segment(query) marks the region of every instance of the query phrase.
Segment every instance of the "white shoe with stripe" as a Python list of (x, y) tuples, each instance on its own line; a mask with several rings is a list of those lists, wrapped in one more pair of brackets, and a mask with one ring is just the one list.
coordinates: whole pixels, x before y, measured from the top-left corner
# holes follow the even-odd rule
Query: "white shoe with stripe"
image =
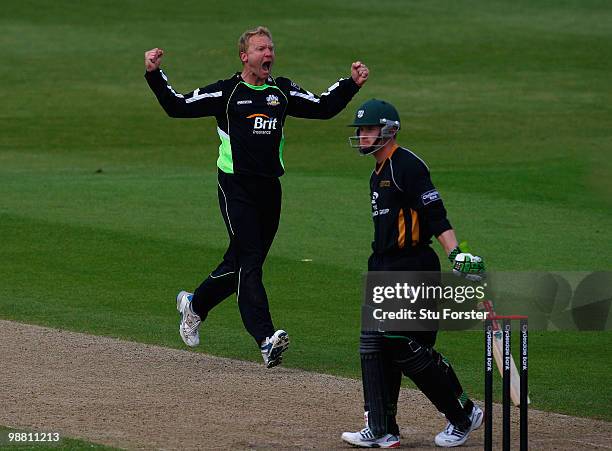
[(466, 442), (471, 432), (480, 427), (483, 421), (483, 411), (475, 404), (470, 415), (471, 424), (469, 428), (464, 431), (454, 426), (451, 422), (448, 423), (444, 431), (440, 432), (435, 438), (435, 445), (442, 447), (453, 447), (460, 446)]
[(289, 338), (287, 332), (283, 330), (278, 330), (270, 337), (268, 337), (261, 343), (260, 348), (261, 352), (266, 368), (271, 368), (278, 365), (282, 362), (282, 353), (286, 351), (289, 345)]
[(342, 440), (354, 446), (366, 448), (400, 448), (400, 440), (399, 436), (388, 434), (381, 437), (375, 437), (372, 433), (369, 427), (366, 427), (358, 432), (344, 432), (342, 435)]
[(177, 296), (177, 309), (181, 317), (179, 328), (179, 332), (182, 339), (187, 346), (192, 347), (199, 345), (199, 330), (201, 323), (201, 319), (197, 314), (193, 312), (191, 303), (192, 301), (193, 294), (182, 290)]

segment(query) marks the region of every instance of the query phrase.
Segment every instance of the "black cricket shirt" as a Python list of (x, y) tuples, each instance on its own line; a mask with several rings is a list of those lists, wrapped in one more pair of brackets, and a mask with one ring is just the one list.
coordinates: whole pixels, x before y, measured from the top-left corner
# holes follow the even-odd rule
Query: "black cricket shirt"
[(268, 78), (265, 84), (258, 86), (246, 83), (238, 72), (229, 78), (195, 90), (187, 94), (179, 94), (172, 87), (163, 71), (158, 70), (145, 73), (147, 82), (168, 115), (172, 117), (191, 118), (214, 116), (217, 122), (217, 129), (221, 142), (217, 164), (220, 170), (229, 174), (240, 174), (279, 178), (284, 172), (283, 154), (284, 138), (283, 127), (287, 116), (315, 119), (328, 119), (339, 113), (360, 89), (352, 78), (340, 79), (319, 96), (304, 89), (286, 77)]
[(377, 165), (370, 178), (371, 207), (374, 226), (374, 239), (372, 245), (373, 251), (379, 254), (409, 252), (417, 246), (430, 244), (432, 236), (438, 236), (452, 227), (446, 216), (446, 211), (439, 193), (432, 183), (427, 165), (413, 151), (397, 146), (383, 162)]

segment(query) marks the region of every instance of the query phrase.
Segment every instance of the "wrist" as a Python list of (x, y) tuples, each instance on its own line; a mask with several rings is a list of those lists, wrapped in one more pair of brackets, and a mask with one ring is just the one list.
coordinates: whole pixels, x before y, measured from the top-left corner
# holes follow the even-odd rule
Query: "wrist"
[(354, 89), (355, 87), (357, 91), (358, 90), (362, 87), (361, 86), (355, 79), (352, 75), (349, 77), (348, 77), (352, 83)]

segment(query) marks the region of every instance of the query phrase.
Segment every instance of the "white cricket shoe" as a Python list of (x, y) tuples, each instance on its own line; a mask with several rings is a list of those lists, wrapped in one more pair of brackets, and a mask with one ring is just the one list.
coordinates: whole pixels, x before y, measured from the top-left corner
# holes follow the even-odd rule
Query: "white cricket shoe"
[(369, 427), (366, 427), (358, 432), (345, 432), (341, 435), (342, 440), (354, 446), (366, 448), (400, 448), (400, 439), (398, 435), (387, 434), (378, 438), (373, 435)]
[(287, 350), (289, 343), (289, 338), (287, 332), (283, 330), (277, 330), (272, 336), (265, 339), (260, 346), (261, 352), (266, 368), (271, 368), (278, 365), (282, 362), (282, 353)]
[(468, 430), (464, 431), (457, 428), (451, 423), (449, 421), (444, 431), (440, 432), (435, 438), (435, 445), (442, 447), (453, 447), (460, 446), (465, 443), (472, 431), (480, 427), (483, 421), (483, 412), (475, 403), (470, 416), (471, 424)]
[(198, 345), (200, 341), (199, 338), (199, 329), (201, 322), (200, 316), (193, 312), (191, 303), (192, 301), (193, 294), (186, 291), (181, 291), (177, 296), (177, 309), (181, 317), (179, 328), (180, 335), (185, 344), (190, 347), (194, 347)]

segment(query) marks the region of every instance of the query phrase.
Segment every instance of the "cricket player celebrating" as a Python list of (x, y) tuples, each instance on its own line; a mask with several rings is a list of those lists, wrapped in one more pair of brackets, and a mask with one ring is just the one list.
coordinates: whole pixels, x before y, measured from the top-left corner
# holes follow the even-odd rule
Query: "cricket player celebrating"
[[(357, 127), (357, 135), (350, 138), (351, 146), (358, 149), (362, 155), (373, 155), (377, 163), (370, 179), (370, 185), (374, 231), (373, 252), (368, 261), (368, 271), (440, 271), (440, 261), (430, 245), (432, 236), (436, 237), (446, 252), (455, 272), (471, 280), (478, 280), (484, 276), (484, 265), (481, 258), (461, 252), (454, 231), (449, 223), (441, 197), (431, 181), (428, 166), (410, 150), (397, 145), (396, 136), (400, 128), (400, 119), (395, 107), (384, 101), (372, 99), (361, 106), (356, 113), (352, 126)], [(454, 447), (465, 443), (470, 433), (482, 424), (483, 412), (464, 393), (453, 369), (443, 356), (433, 349), (437, 337), (435, 332), (396, 332), (392, 335), (362, 332), (360, 339), (360, 352), (367, 427), (358, 432), (344, 432), (341, 439), (355, 446), (377, 448), (395, 448), (400, 446), (399, 427), (395, 421), (402, 373), (411, 379), (416, 385), (448, 420), (447, 427), (435, 437), (435, 444), (444, 447)]]
[(222, 261), (192, 293), (181, 291), (177, 297), (177, 308), (181, 316), (179, 331), (184, 342), (191, 347), (199, 345), (199, 328), (211, 309), (235, 292), (244, 326), (259, 346), (266, 367), (271, 368), (281, 363), (283, 353), (289, 345), (289, 335), (283, 330), (275, 330), (269, 310), (268, 300), (262, 280), (262, 268), (278, 227), (281, 207), (281, 186), (278, 178), (284, 174), (282, 155), (284, 140), (283, 128), (287, 116), (316, 119), (332, 118), (344, 108), (368, 78), (368, 68), (360, 62), (352, 63), (350, 77), (338, 81), (318, 97), (285, 77), (272, 78), (275, 53), (271, 34), (267, 28), (260, 27), (244, 32), (239, 41), (239, 56), (243, 69), (226, 80), (221, 80), (186, 94), (179, 94), (172, 87), (160, 66), (164, 51), (158, 48), (145, 52), (146, 80), (163, 108), (169, 116), (179, 118), (215, 117), (220, 140), (218, 165), (218, 195), (220, 208), (229, 236), (229, 246)]

